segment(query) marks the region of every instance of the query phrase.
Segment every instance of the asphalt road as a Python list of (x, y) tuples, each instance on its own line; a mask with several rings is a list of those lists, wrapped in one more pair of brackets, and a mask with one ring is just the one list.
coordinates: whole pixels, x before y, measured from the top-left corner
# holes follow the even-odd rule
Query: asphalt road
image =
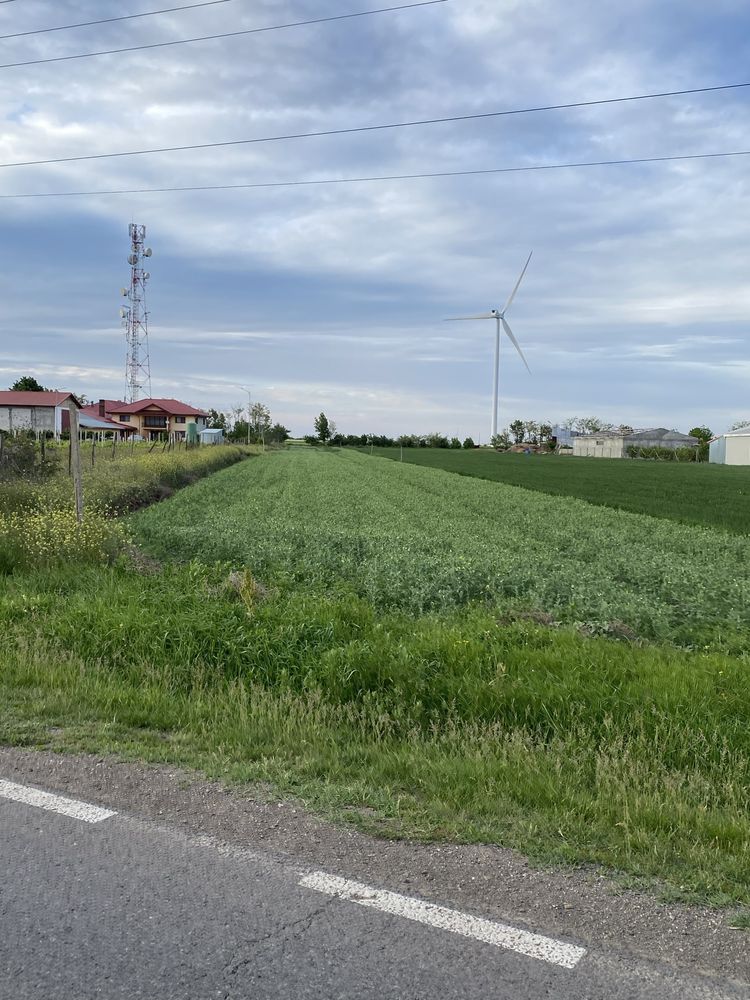
[(0, 770), (0, 998), (59, 1000), (102, 998), (189, 1000), (264, 998), (371, 998), (379, 1000), (439, 1000), (462, 998), (605, 1000), (728, 998), (749, 997), (750, 991), (738, 982), (722, 982), (655, 961), (604, 951), (578, 939), (548, 935), (545, 928), (509, 924), (452, 906), (449, 898), (439, 907), (384, 885), (363, 884), (280, 857), (121, 812), (97, 813), (74, 801), (37, 795), (44, 785), (4, 781)]

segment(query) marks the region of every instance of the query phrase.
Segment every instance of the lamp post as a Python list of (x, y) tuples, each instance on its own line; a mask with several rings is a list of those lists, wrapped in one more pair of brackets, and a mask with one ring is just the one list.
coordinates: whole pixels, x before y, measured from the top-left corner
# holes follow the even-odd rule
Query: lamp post
[(251, 387), (239, 386), (242, 391), (246, 392), (248, 397), (247, 420), (247, 444), (249, 447), (250, 441), (251, 410)]

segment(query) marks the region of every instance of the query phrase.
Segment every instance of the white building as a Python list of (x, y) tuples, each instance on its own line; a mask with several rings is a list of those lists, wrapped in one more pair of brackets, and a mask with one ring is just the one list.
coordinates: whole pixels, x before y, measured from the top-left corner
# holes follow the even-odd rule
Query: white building
[(738, 465), (750, 465), (750, 427), (729, 432), (712, 440), (709, 446), (709, 462), (715, 464)]
[(73, 407), (80, 409), (79, 401), (70, 393), (54, 391), (9, 391), (0, 391), (0, 430), (7, 433), (32, 432), (38, 436), (49, 432), (58, 438), (63, 429), (63, 412)]
[(573, 456), (608, 458), (623, 458), (634, 453), (627, 450), (632, 447), (637, 450), (659, 448), (675, 450), (679, 448), (696, 448), (699, 443), (697, 438), (664, 428), (653, 428), (653, 429), (624, 433), (617, 431), (608, 431), (582, 435), (573, 439)]

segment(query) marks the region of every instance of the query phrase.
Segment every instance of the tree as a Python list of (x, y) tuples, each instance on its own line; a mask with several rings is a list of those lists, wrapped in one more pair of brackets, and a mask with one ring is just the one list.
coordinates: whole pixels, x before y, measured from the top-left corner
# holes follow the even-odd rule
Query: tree
[(713, 436), (713, 432), (706, 426), (696, 426), (689, 431), (689, 435), (697, 438), (702, 443), (709, 442)]
[(16, 380), (16, 381), (10, 388), (11, 391), (25, 391), (40, 392), (51, 391), (43, 387), (33, 376), (27, 375)]
[(208, 427), (212, 429), (221, 429), (225, 431), (227, 430), (227, 418), (225, 413), (220, 412), (213, 408), (210, 408), (208, 412), (209, 413), (208, 422)]
[(490, 442), (493, 448), (506, 450), (510, 445), (510, 436), (507, 428), (492, 437)]
[(513, 436), (515, 445), (523, 442), (526, 426), (523, 420), (517, 419), (510, 423), (509, 428), (510, 432)]
[(317, 436), (321, 443), (326, 443), (331, 437), (330, 425), (328, 419), (322, 411), (314, 422), (315, 429)]
[(475, 443), (471, 437), (466, 437), (463, 443), (463, 449), (475, 449)]
[(275, 423), (269, 430), (266, 436), (266, 440), (272, 443), (282, 443), (290, 438), (290, 431), (285, 427), (279, 423)]
[(553, 426), (547, 421), (539, 422), (538, 433), (540, 442), (545, 443), (549, 441), (553, 434)]
[(259, 401), (252, 405), (250, 416), (250, 430), (251, 436), (256, 440), (265, 440), (265, 436), (271, 427), (271, 418), (269, 409)]
[(729, 429), (730, 433), (732, 431), (743, 429), (750, 426), (750, 420), (745, 419), (734, 422)]
[(454, 436), (450, 441), (450, 449), (461, 449), (461, 443), (459, 438)]
[(525, 438), (523, 439), (537, 445), (539, 438), (539, 426), (537, 422), (532, 420), (524, 421)]

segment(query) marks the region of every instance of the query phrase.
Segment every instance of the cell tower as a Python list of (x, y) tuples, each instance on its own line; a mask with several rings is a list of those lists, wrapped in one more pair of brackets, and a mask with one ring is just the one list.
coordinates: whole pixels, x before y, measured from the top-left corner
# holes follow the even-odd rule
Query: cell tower
[(121, 308), (120, 314), (126, 334), (127, 347), (126, 366), (126, 403), (135, 402), (143, 396), (151, 397), (151, 379), (148, 337), (148, 313), (146, 306), (145, 289), (151, 274), (143, 268), (144, 258), (150, 258), (153, 250), (144, 246), (146, 231), (146, 226), (131, 223), (128, 228), (132, 247), (127, 261), (131, 266), (130, 287), (122, 289), (122, 295), (128, 299), (128, 305)]

